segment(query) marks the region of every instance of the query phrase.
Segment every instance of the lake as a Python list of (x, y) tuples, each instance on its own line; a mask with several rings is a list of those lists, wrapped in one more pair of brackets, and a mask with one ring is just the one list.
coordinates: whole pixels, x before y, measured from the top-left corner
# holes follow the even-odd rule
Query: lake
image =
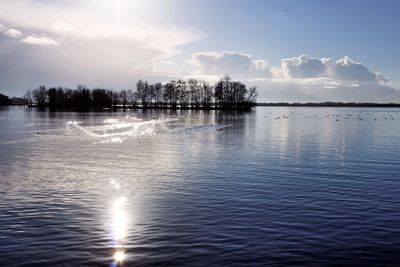
[(0, 266), (7, 266), (233, 266), (400, 266), (400, 109), (380, 108), (333, 108), (259, 107), (251, 113), (229, 113), (217, 111), (130, 110), (91, 112), (53, 112), (21, 107), (0, 107)]

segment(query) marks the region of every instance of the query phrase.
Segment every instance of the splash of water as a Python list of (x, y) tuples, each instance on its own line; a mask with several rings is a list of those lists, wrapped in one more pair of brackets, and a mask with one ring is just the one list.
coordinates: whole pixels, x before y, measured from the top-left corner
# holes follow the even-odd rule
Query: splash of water
[(95, 139), (98, 142), (103, 144), (110, 143), (123, 143), (128, 138), (132, 138), (148, 136), (156, 134), (187, 134), (211, 131), (219, 131), (228, 126), (224, 125), (217, 125), (213, 124), (205, 125), (198, 125), (187, 127), (179, 123), (175, 124), (169, 124), (182, 119), (183, 118), (157, 118), (145, 121), (129, 116), (124, 117), (126, 118), (120, 119), (111, 118), (103, 120), (103, 124), (94, 126), (83, 126), (82, 123), (75, 121), (68, 122), (67, 127), (80, 135)]
[(156, 119), (145, 121), (140, 120), (142, 119), (130, 118), (128, 120), (108, 119), (104, 120), (105, 124), (96, 126), (82, 126), (80, 122), (74, 121), (68, 122), (67, 127), (75, 131), (75, 132), (82, 133), (87, 136), (97, 139), (102, 143), (121, 143), (125, 138), (130, 137), (140, 137), (145, 136), (152, 135), (165, 129), (164, 123), (173, 121), (173, 119)]

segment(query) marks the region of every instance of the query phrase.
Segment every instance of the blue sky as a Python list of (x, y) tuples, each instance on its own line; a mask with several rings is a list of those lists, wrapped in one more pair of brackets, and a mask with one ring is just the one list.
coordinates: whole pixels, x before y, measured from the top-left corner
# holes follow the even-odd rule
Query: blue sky
[(165, 81), (169, 79), (197, 77), (211, 82), (226, 73), (249, 84), (259, 86), (260, 101), (353, 101), (400, 102), (400, 48), (400, 20), (398, 14), (400, 2), (395, 0), (364, 1), (292, 0), (229, 0), (120, 0), (115, 1), (99, 0), (75, 1), (1, 0), (0, 5), (0, 91), (12, 95), (21, 95), (27, 90), (42, 84), (50, 86), (60, 85), (74, 87), (81, 82), (92, 87), (97, 86), (126, 89), (133, 88), (136, 80), (142, 77), (151, 81)]
[(192, 26), (206, 31), (209, 38), (188, 46), (188, 53), (204, 49), (208, 47), (219, 51), (229, 50), (242, 51), (261, 58), (267, 58), (271, 64), (278, 64), (281, 58), (306, 54), (313, 57), (327, 57), (338, 58), (347, 55), (364, 63), (373, 69), (382, 71), (393, 79), (399, 80), (400, 48), (400, 21), (399, 17), (400, 1), (382, 1), (360, 0), (332, 1), (324, 0), (312, 1), (308, 0), (274, 1), (257, 0), (249, 1), (225, 0), (221, 1), (190, 1), (172, 1), (177, 9), (170, 12), (168, 18), (176, 23), (190, 21)]

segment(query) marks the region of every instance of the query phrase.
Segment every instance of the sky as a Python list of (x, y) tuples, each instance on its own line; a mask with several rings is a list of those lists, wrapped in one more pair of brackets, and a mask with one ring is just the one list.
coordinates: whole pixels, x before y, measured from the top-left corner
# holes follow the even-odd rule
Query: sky
[(330, 101), (383, 102), (400, 102), (400, 15), (400, 0), (337, 0), (131, 0), (84, 0), (80, 1), (54, 0), (0, 0), (0, 92), (12, 96), (21, 96), (28, 90), (42, 85), (75, 88), (79, 83), (87, 86), (115, 89), (134, 89), (137, 79), (145, 79), (151, 82), (193, 78), (203, 79), (212, 83), (225, 74), (231, 75), (233, 79), (240, 80), (251, 86), (257, 86), (259, 91), (259, 102), (311, 102)]

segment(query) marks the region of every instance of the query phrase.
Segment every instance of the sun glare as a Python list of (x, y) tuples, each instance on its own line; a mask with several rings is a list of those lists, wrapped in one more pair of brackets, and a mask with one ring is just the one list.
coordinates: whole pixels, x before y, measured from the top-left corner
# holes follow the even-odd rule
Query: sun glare
[[(118, 196), (112, 201), (111, 206), (111, 234), (115, 251), (113, 255), (114, 262), (110, 266), (118, 266), (123, 263), (126, 258), (126, 254), (124, 250), (124, 241), (127, 235), (128, 227), (128, 222), (126, 210), (125, 211), (127, 199), (125, 196)], [(117, 184), (119, 187), (119, 182), (111, 178), (110, 183), (111, 187), (118, 193), (120, 191), (116, 188)]]
[(113, 231), (113, 237), (116, 242), (119, 243), (126, 237), (127, 227), (127, 218), (126, 213), (124, 209), (125, 201), (126, 203), (126, 198), (124, 197), (120, 197), (114, 201), (112, 209), (113, 209), (112, 227)]
[(114, 259), (116, 263), (121, 263), (126, 259), (126, 255), (124, 251), (116, 251), (114, 255)]

